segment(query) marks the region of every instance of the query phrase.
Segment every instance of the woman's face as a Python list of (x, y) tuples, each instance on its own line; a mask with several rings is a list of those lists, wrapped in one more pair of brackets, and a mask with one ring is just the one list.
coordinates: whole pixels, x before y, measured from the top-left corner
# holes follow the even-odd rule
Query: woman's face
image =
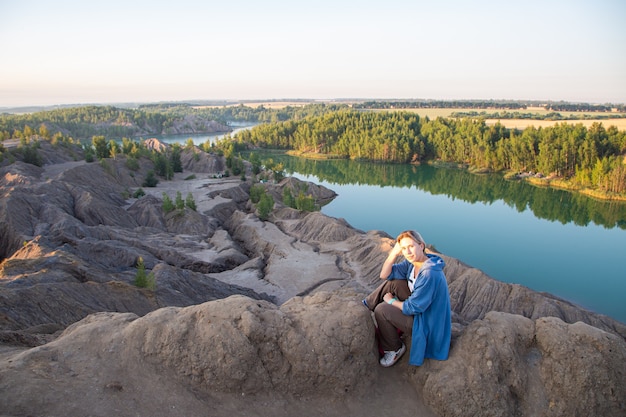
[(403, 237), (399, 243), (404, 257), (411, 262), (417, 261), (421, 259), (423, 255), (423, 249), (421, 244), (409, 237)]

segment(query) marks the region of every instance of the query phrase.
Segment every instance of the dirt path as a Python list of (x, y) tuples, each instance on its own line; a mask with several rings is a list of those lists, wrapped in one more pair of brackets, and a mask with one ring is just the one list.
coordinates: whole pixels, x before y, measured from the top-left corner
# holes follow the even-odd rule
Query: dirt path
[(82, 160), (78, 161), (73, 161), (64, 163), (48, 165), (44, 165), (44, 176), (50, 178), (56, 177), (56, 176), (69, 169), (86, 164), (86, 160)]

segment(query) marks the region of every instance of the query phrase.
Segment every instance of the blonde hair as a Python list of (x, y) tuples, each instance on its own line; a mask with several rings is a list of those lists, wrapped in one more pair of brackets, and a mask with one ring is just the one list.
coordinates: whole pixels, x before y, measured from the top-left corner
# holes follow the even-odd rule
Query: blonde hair
[(401, 232), (396, 239), (396, 242), (400, 242), (403, 238), (410, 238), (419, 243), (425, 244), (424, 245), (424, 250), (426, 246), (426, 245), (425, 241), (419, 233), (413, 230), (408, 230)]

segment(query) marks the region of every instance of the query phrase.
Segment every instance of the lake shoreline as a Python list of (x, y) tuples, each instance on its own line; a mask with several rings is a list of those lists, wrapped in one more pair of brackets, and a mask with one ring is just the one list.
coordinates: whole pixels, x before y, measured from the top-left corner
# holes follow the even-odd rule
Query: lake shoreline
[[(626, 202), (626, 195), (612, 194), (595, 189), (586, 188), (582, 188), (573, 184), (562, 177), (546, 177), (540, 174), (528, 173), (521, 173), (518, 171), (502, 171), (505, 179), (510, 180), (521, 180), (531, 185), (541, 187), (552, 187), (558, 189), (580, 194), (597, 200), (606, 201)], [(428, 164), (436, 167), (464, 169), (473, 174), (495, 174), (498, 172), (485, 169), (474, 168), (465, 164), (451, 162), (433, 161), (419, 163), (412, 163), (408, 165)], [(299, 157), (314, 160), (324, 160), (351, 159), (338, 155), (329, 155), (311, 152), (301, 152), (290, 150), (286, 151), (268, 149), (267, 152), (274, 152), (283, 153), (290, 156)], [(380, 163), (391, 163), (389, 162), (380, 161)], [(366, 161), (374, 163), (378, 161)]]

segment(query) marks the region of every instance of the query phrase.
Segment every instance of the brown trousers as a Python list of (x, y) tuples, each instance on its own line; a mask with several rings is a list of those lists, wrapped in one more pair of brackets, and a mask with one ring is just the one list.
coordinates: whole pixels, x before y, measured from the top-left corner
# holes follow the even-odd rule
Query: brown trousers
[(397, 350), (402, 346), (402, 341), (397, 331), (400, 330), (406, 334), (410, 334), (412, 330), (414, 316), (410, 315), (404, 315), (398, 307), (388, 304), (383, 300), (383, 296), (388, 292), (393, 294), (400, 301), (404, 301), (409, 297), (411, 293), (406, 280), (386, 280), (369, 295), (365, 299), (368, 306), (374, 313), (379, 332), (379, 340), (381, 348), (386, 351)]

